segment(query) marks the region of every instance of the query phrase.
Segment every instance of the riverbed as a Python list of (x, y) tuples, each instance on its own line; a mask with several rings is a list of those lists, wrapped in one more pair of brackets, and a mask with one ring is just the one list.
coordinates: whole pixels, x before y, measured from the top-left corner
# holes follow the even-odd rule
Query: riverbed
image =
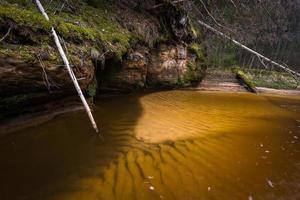
[(10, 134), (0, 139), (0, 200), (6, 200), (95, 200), (128, 199), (132, 200), (175, 199), (244, 200), (269, 199), (300, 199), (300, 97), (275, 96), (244, 93), (234, 93), (183, 91), (178, 90), (102, 98), (95, 102), (94, 116), (101, 130), (102, 137), (96, 137), (84, 112), (71, 113), (60, 116), (46, 123)]

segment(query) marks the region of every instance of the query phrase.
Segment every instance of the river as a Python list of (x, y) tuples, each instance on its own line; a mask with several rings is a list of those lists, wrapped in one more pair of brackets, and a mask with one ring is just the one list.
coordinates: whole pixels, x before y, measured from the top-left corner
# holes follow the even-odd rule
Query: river
[(84, 112), (65, 114), (43, 124), (16, 132), (0, 139), (0, 200), (111, 200), (115, 199), (146, 200), (162, 199), (195, 200), (201, 199), (212, 200), (300, 199), (300, 98), (240, 93), (233, 94), (208, 92), (184, 91), (160, 91), (158, 92), (134, 95), (102, 98), (96, 101), (94, 115), (101, 129), (102, 139), (95, 135)]

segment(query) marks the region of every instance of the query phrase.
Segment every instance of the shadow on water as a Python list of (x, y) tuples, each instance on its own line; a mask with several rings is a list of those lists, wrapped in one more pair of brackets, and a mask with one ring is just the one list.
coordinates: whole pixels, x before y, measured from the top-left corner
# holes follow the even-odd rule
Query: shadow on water
[(117, 159), (120, 154), (124, 154), (127, 150), (133, 146), (140, 147), (133, 136), (133, 131), (134, 125), (143, 112), (138, 99), (143, 95), (136, 95), (132, 96), (109, 97), (100, 100), (97, 104), (94, 112), (95, 118), (101, 129), (102, 139), (96, 136), (90, 125), (85, 113), (83, 112), (64, 115), (42, 125), (20, 131), (7, 138), (0, 140), (0, 192), (2, 200), (9, 199), (43, 199), (52, 194), (67, 191), (77, 190), (76, 182), (83, 177), (99, 177), (103, 176), (103, 168)]
[(300, 113), (293, 110), (298, 104), (297, 100), (268, 98), (247, 94), (230, 94), (183, 91), (167, 91), (147, 94), (104, 98), (96, 102), (95, 115), (105, 140), (96, 137), (84, 112), (59, 117), (45, 124), (25, 130), (0, 141), (0, 198), (4, 200), (26, 199), (59, 200), (111, 200), (128, 199), (132, 200), (177, 199), (265, 199), (299, 199), (300, 179)]

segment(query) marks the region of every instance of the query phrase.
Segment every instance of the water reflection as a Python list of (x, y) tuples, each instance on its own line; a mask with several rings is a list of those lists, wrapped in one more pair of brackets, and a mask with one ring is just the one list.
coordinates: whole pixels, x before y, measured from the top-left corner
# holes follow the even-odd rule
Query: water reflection
[(227, 94), (202, 92), (172, 91), (133, 96), (115, 97), (98, 100), (95, 115), (101, 124), (104, 140), (95, 138), (84, 113), (60, 117), (46, 124), (26, 130), (0, 141), (0, 191), (1, 199), (47, 199), (51, 200), (130, 199), (299, 199), (300, 181), (300, 140), (300, 98), (286, 98), (245, 94)]

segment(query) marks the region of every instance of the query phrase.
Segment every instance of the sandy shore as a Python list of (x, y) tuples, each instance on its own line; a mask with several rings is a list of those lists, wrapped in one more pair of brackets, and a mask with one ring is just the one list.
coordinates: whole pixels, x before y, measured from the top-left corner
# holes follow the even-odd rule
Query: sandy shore
[[(204, 80), (202, 83), (195, 87), (191, 87), (185, 88), (185, 90), (200, 91), (207, 91), (226, 92), (232, 93), (241, 92), (249, 92), (245, 87), (236, 82), (224, 82), (212, 81), (208, 81)], [(254, 88), (258, 94), (270, 94), (288, 96), (300, 96), (300, 89), (288, 90), (290, 89), (277, 89), (261, 87), (257, 87), (255, 88)]]
[(258, 92), (258, 93), (265, 94), (272, 94), (281, 95), (296, 96), (300, 96), (300, 89), (291, 90), (283, 89), (277, 89), (261, 87), (256, 87), (256, 88)]
[(204, 91), (210, 91), (225, 92), (229, 92), (233, 93), (238, 92), (247, 92), (247, 90), (241, 85), (237, 83), (231, 82), (225, 82), (207, 81), (202, 81), (198, 86), (194, 87), (190, 87), (186, 88), (187, 90)]

